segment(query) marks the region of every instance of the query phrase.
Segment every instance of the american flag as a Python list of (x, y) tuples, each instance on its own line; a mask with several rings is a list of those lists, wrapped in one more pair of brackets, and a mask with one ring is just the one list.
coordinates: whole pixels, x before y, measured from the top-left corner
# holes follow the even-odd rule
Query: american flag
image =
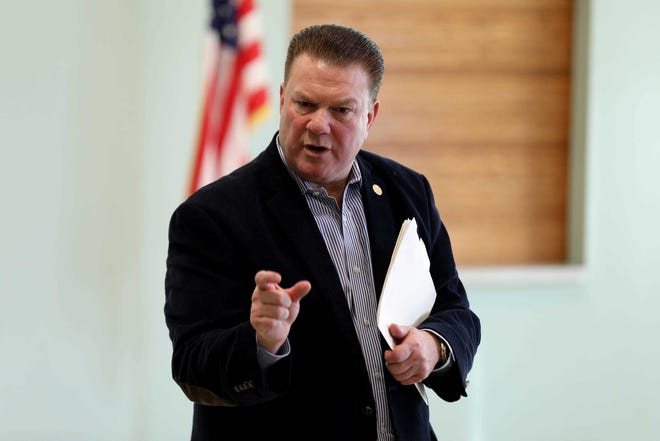
[(267, 114), (267, 84), (261, 44), (261, 30), (257, 7), (254, 0), (212, 0), (212, 14), (205, 58), (203, 106), (190, 186), (190, 193), (241, 166), (250, 159), (247, 136), (250, 128)]

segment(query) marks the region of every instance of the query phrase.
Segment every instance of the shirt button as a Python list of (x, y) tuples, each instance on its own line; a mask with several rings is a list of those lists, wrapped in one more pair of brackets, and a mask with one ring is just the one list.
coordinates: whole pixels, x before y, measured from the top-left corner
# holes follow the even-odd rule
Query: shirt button
[(374, 371), (374, 376), (376, 380), (380, 380), (381, 378), (381, 373), (378, 371)]
[(359, 266), (357, 266), (357, 265), (353, 267), (353, 272), (357, 274), (358, 272), (359, 274), (361, 270)]
[(370, 321), (369, 319), (365, 317), (363, 320), (365, 326), (368, 326), (366, 327), (370, 326)]
[(381, 433), (387, 433), (387, 429), (386, 429), (385, 425), (381, 425)]
[(313, 196), (317, 196), (317, 198), (320, 194), (320, 193), (319, 191), (315, 191), (311, 194), (313, 194)]
[(374, 410), (373, 408), (369, 406), (365, 406), (362, 410), (363, 415), (369, 417), (370, 417), (374, 414)]

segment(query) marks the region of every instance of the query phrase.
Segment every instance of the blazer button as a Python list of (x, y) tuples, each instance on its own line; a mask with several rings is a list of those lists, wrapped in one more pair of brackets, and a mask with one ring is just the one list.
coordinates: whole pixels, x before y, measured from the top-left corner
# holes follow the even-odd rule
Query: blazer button
[(367, 417), (369, 417), (373, 416), (374, 412), (374, 410), (373, 408), (369, 406), (365, 406), (362, 410), (363, 415)]

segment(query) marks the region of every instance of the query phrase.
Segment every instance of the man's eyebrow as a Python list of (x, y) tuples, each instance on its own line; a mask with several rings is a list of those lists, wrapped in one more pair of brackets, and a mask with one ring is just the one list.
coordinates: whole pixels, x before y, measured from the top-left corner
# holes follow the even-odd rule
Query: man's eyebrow
[(291, 95), (293, 98), (298, 99), (309, 99), (307, 95), (305, 93), (297, 91), (293, 91)]
[(337, 101), (334, 105), (336, 107), (350, 107), (356, 105), (358, 102), (358, 100), (354, 98), (348, 98)]
[[(330, 107), (355, 107), (359, 102), (359, 100), (353, 97), (348, 97), (344, 98), (341, 98), (336, 101), (330, 101)], [(295, 91), (291, 95), (292, 99), (298, 101), (302, 101), (314, 104), (318, 104), (318, 102), (310, 97), (303, 92)]]

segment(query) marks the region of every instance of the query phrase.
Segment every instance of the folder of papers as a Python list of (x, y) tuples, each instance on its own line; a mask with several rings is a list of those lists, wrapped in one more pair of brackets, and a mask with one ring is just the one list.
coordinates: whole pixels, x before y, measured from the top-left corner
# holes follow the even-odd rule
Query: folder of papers
[[(430, 262), (424, 243), (419, 237), (417, 231), (417, 224), (415, 219), (406, 219), (403, 223), (394, 249), (377, 308), (377, 320), (379, 329), (390, 348), (394, 348), (396, 343), (389, 332), (389, 326), (393, 323), (406, 326), (416, 327), (428, 317), (435, 301), (436, 295), (435, 288), (430, 273)], [(418, 390), (428, 405), (428, 400), (422, 383), (416, 383)]]

